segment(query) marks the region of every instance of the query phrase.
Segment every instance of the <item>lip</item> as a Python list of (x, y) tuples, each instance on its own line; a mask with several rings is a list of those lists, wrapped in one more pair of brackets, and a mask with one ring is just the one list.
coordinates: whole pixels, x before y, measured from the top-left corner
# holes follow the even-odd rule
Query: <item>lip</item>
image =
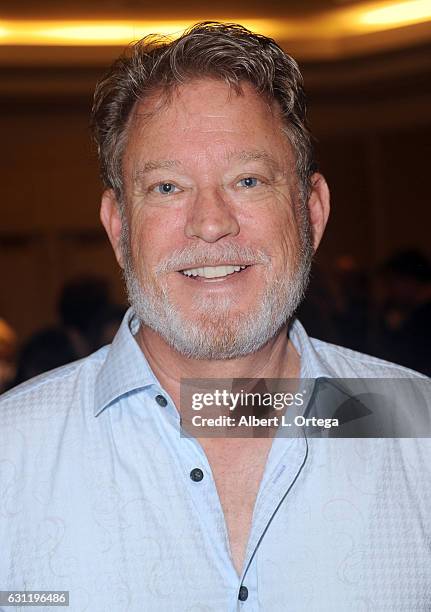
[(242, 262), (229, 262), (223, 261), (219, 263), (205, 264), (200, 263), (192, 265), (185, 268), (178, 269), (177, 272), (182, 272), (183, 270), (198, 269), (196, 268), (210, 267), (233, 266), (245, 266), (250, 267), (255, 264), (246, 263)]
[[(177, 274), (181, 276), (182, 279), (192, 287), (196, 289), (204, 287), (209, 288), (209, 286), (218, 287), (223, 288), (221, 287), (233, 286), (247, 279), (252, 270), (256, 266), (253, 264), (219, 264), (222, 265), (246, 265), (247, 267), (240, 272), (235, 272), (226, 276), (213, 278), (209, 279), (197, 276), (195, 277), (191, 277), (184, 275), (181, 271), (177, 271)], [(200, 265), (195, 267), (201, 267)], [(189, 267), (184, 269), (190, 269)]]

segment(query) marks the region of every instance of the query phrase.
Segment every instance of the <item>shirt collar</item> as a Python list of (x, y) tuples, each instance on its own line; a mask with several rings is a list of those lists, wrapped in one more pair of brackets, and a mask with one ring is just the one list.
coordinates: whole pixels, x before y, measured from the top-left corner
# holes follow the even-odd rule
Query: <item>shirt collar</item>
[(339, 418), (341, 425), (348, 423), (367, 416), (372, 412), (367, 406), (363, 405), (353, 393), (348, 384), (344, 384), (330, 365), (315, 348), (315, 342), (309, 337), (301, 324), (298, 320), (294, 320), (289, 332), (289, 336), (298, 353), (300, 354), (301, 362), (300, 379), (309, 381), (310, 387), (310, 395), (304, 411), (304, 416), (309, 417), (314, 416), (324, 418)]
[[(106, 407), (119, 398), (125, 395), (152, 385), (161, 386), (150, 367), (134, 336), (139, 328), (139, 323), (132, 309), (129, 308), (113, 341), (109, 347), (106, 358), (97, 376), (95, 384), (95, 394), (94, 415), (98, 416)], [(301, 359), (301, 378), (310, 378), (329, 377), (333, 376), (328, 368), (315, 349), (304, 328), (298, 320), (294, 320), (289, 329), (289, 336)]]
[(296, 318), (292, 323), (289, 330), (289, 338), (300, 356), (301, 363), (300, 376), (301, 380), (306, 378), (315, 379), (322, 377), (333, 377), (334, 374), (327, 364), (316, 350), (312, 340), (308, 335), (300, 322)]
[(95, 384), (95, 394), (94, 415), (98, 416), (107, 406), (120, 397), (139, 389), (159, 384), (134, 336), (139, 328), (139, 323), (132, 309), (128, 308), (119, 329), (112, 343), (109, 347), (106, 358), (97, 376)]

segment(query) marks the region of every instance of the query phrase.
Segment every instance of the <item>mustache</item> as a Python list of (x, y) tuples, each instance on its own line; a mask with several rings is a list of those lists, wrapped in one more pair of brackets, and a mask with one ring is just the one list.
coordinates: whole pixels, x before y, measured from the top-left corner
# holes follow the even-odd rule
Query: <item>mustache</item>
[(221, 261), (230, 262), (237, 262), (243, 265), (263, 264), (267, 264), (271, 263), (271, 257), (262, 250), (231, 243), (211, 247), (193, 246), (175, 250), (167, 257), (158, 264), (155, 271), (159, 274), (208, 265), (218, 265)]

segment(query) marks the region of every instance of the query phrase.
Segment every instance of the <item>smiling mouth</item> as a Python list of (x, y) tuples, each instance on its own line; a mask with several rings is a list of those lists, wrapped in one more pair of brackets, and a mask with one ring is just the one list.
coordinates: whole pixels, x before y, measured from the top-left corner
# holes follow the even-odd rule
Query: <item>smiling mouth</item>
[(193, 268), (182, 270), (179, 272), (185, 276), (193, 278), (204, 278), (209, 279), (226, 277), (235, 273), (240, 273), (250, 266), (244, 265), (222, 265), (218, 266), (208, 266)]

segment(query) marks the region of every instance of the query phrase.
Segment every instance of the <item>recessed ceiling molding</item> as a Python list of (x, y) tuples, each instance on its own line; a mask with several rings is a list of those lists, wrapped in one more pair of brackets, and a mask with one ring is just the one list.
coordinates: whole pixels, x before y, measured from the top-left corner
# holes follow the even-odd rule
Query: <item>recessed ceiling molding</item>
[[(233, 21), (241, 23), (248, 28), (274, 38), (300, 59), (323, 60), (388, 50), (395, 47), (431, 40), (431, 0), (408, 0), (401, 2), (378, 2), (341, 6), (305, 16), (284, 17), (280, 19), (243, 19), (239, 16), (221, 19), (219, 15), (213, 18), (222, 21)], [(36, 58), (44, 58), (48, 63), (57, 64), (51, 47), (71, 48), (58, 56), (64, 61), (75, 56), (83, 58), (81, 53), (75, 54), (73, 49), (88, 48), (102, 48), (122, 47), (148, 34), (156, 32), (176, 36), (201, 17), (197, 16), (193, 22), (183, 21), (143, 21), (138, 19), (125, 21), (29, 20), (0, 20), (0, 63), (5, 64), (21, 63), (29, 54), (24, 51), (30, 47), (35, 50)], [(90, 52), (88, 54), (88, 63), (92, 63), (96, 57), (101, 59), (107, 54)]]

